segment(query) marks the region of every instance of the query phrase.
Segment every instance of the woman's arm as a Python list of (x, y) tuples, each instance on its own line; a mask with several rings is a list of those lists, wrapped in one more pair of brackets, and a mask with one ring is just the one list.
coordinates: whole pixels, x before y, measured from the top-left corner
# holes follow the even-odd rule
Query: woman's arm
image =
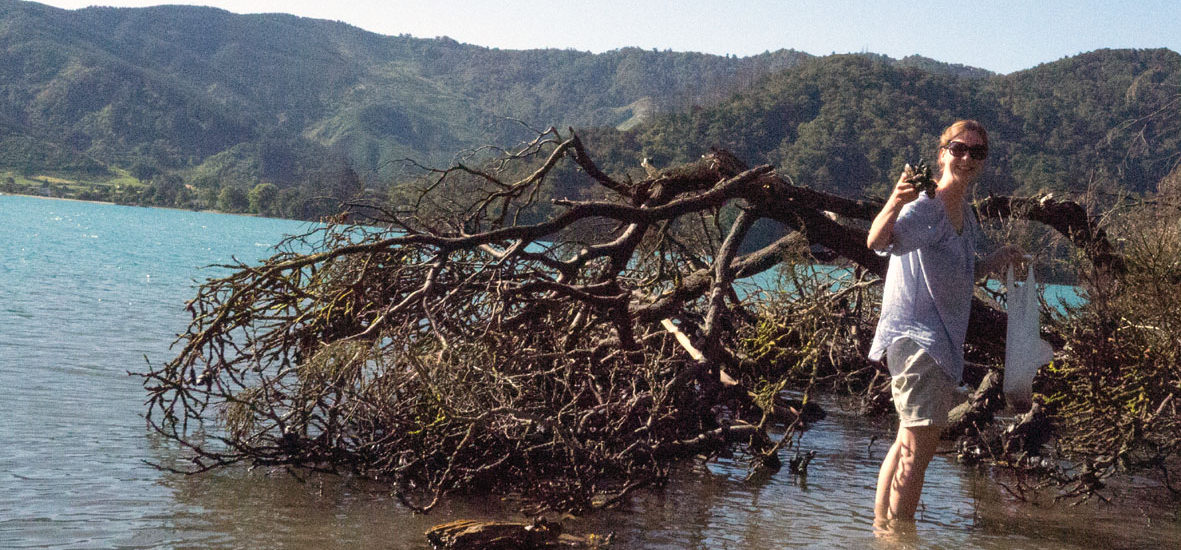
[(975, 270), (975, 278), (978, 280), (994, 273), (999, 274), (1009, 265), (1019, 266), (1030, 258), (1019, 246), (1013, 245), (1005, 245), (992, 253), (977, 263)]

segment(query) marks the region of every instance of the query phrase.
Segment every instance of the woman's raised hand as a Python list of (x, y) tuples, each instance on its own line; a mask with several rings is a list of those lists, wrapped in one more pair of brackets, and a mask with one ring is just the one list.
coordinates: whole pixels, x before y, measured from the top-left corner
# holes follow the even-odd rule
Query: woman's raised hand
[(912, 167), (908, 164), (900, 176), (890, 198), (890, 202), (894, 202), (898, 206), (911, 202), (918, 198), (919, 192), (915, 185), (909, 180), (914, 176)]

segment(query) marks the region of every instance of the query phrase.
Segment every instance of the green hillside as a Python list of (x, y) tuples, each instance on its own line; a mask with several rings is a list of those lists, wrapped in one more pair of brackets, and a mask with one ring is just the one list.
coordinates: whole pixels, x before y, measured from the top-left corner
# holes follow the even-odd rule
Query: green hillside
[(385, 188), (404, 158), (441, 166), (482, 145), (511, 145), (549, 126), (580, 128), (603, 165), (613, 170), (637, 170), (643, 156), (660, 164), (694, 158), (713, 145), (728, 148), (750, 163), (772, 162), (799, 183), (849, 194), (881, 194), (903, 162), (925, 155), (938, 129), (954, 118), (971, 115), (995, 129), (997, 148), (985, 185), (988, 191), (1076, 189), (1099, 180), (1136, 191), (1148, 190), (1178, 162), (1181, 134), (1175, 113), (1181, 55), (1167, 50), (1094, 52), (1005, 76), (915, 56), (897, 60), (874, 54), (821, 57), (785, 50), (744, 58), (630, 48), (599, 54), (565, 50), (499, 51), (449, 40), (376, 35), (342, 23), (280, 15), (238, 15), (212, 8), (173, 6), (140, 9), (96, 8), (68, 11), (29, 2), (0, 0), (0, 191), (57, 190), (50, 183), (89, 183), (65, 188), (72, 196), (191, 207), (240, 207), (241, 200), (218, 201), (227, 188), (236, 197), (269, 182), (281, 189), (260, 213), (301, 217), (324, 213), (305, 205), (318, 196), (324, 205), (364, 187)]
[[(1, 169), (25, 173), (76, 173), (74, 165), (88, 167), (83, 175), (96, 176), (92, 165), (129, 169), (138, 164), (150, 173), (176, 172), (187, 178), (220, 178), (218, 154), (253, 149), (250, 178), (292, 184), (309, 173), (267, 168), (277, 163), (258, 157), (276, 145), (347, 163), (359, 171), (379, 176), (381, 166), (406, 157), (428, 162), (447, 162), (457, 151), (492, 143), (509, 143), (531, 134), (524, 126), (620, 124), (654, 112), (713, 102), (807, 56), (793, 52), (778, 52), (742, 59), (686, 53), (623, 50), (600, 55), (563, 50), (503, 51), (460, 44), (452, 40), (381, 36), (339, 23), (280, 15), (237, 15), (211, 8), (172, 6), (141, 9), (91, 8), (69, 12), (29, 2), (0, 1), (0, 119), (5, 136), (54, 145), (73, 158), (68, 161), (0, 155)], [(652, 106), (642, 113), (629, 107), (639, 104)]]
[(1136, 192), (1149, 191), (1181, 161), (1181, 54), (1167, 50), (1115, 50), (1093, 52), (1009, 75), (965, 76), (890, 61), (876, 56), (834, 56), (815, 59), (773, 75), (755, 87), (713, 107), (664, 115), (631, 133), (602, 131), (596, 134), (600, 154), (614, 161), (614, 170), (637, 167), (642, 156), (651, 157), (658, 164), (691, 160), (710, 147), (726, 148), (752, 163), (772, 163), (800, 184), (852, 196), (884, 194), (905, 162), (934, 157), (933, 147), (942, 128), (957, 118), (978, 118), (991, 130), (994, 146), (981, 192), (1082, 191), (1095, 184)]

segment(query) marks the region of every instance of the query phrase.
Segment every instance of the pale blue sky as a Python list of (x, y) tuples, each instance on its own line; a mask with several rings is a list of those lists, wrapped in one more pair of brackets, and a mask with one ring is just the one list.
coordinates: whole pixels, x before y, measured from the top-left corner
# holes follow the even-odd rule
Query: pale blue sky
[[(628, 46), (744, 56), (782, 48), (799, 50), (818, 55), (866, 51), (898, 58), (913, 54), (1008, 73), (1083, 52), (1103, 48), (1167, 48), (1181, 52), (1181, 0), (955, 0), (951, 1), (757, 0), (653, 0), (566, 0), (561, 2), (490, 0), (198, 0), (180, 3), (215, 6), (237, 13), (285, 12), (308, 17), (343, 21), (380, 34), (406, 34), (427, 38), (445, 35), (465, 43), (510, 49), (563, 48), (600, 52)], [(93, 5), (140, 7), (175, 2), (144, 0), (47, 0), (40, 3), (71, 9)]]

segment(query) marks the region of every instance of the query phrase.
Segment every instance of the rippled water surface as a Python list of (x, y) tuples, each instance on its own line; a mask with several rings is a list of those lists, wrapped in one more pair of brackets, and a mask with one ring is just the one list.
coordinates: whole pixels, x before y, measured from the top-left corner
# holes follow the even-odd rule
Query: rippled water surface
[[(454, 500), (428, 516), (411, 515), (377, 485), (314, 475), (302, 481), (277, 472), (240, 469), (187, 477), (161, 472), (144, 463), (180, 461), (178, 451), (150, 435), (141, 416), (145, 396), (137, 378), (127, 374), (168, 358), (169, 345), (188, 320), (183, 309), (194, 283), (217, 272), (200, 266), (265, 257), (284, 234), (301, 232), (309, 227), (301, 222), (7, 196), (0, 198), (0, 548), (427, 548), (423, 532), (433, 524), (457, 518), (517, 518), (497, 501)], [(870, 526), (874, 479), (892, 427), (844, 414), (829, 401), (830, 416), (804, 437), (803, 446), (818, 452), (806, 479), (793, 478), (786, 470), (761, 479), (746, 480), (743, 465), (723, 462), (687, 468), (660, 490), (640, 494), (620, 510), (566, 523), (568, 529), (585, 532), (615, 532), (618, 548), (663, 549), (704, 548), (761, 549), (801, 547), (890, 548), (1181, 548), (1181, 524), (1176, 507), (1151, 491), (1120, 489), (1130, 495), (1115, 506), (1055, 506), (1048, 495), (1036, 506), (1016, 501), (995, 483), (940, 456), (931, 465), (916, 539), (875, 540)]]

